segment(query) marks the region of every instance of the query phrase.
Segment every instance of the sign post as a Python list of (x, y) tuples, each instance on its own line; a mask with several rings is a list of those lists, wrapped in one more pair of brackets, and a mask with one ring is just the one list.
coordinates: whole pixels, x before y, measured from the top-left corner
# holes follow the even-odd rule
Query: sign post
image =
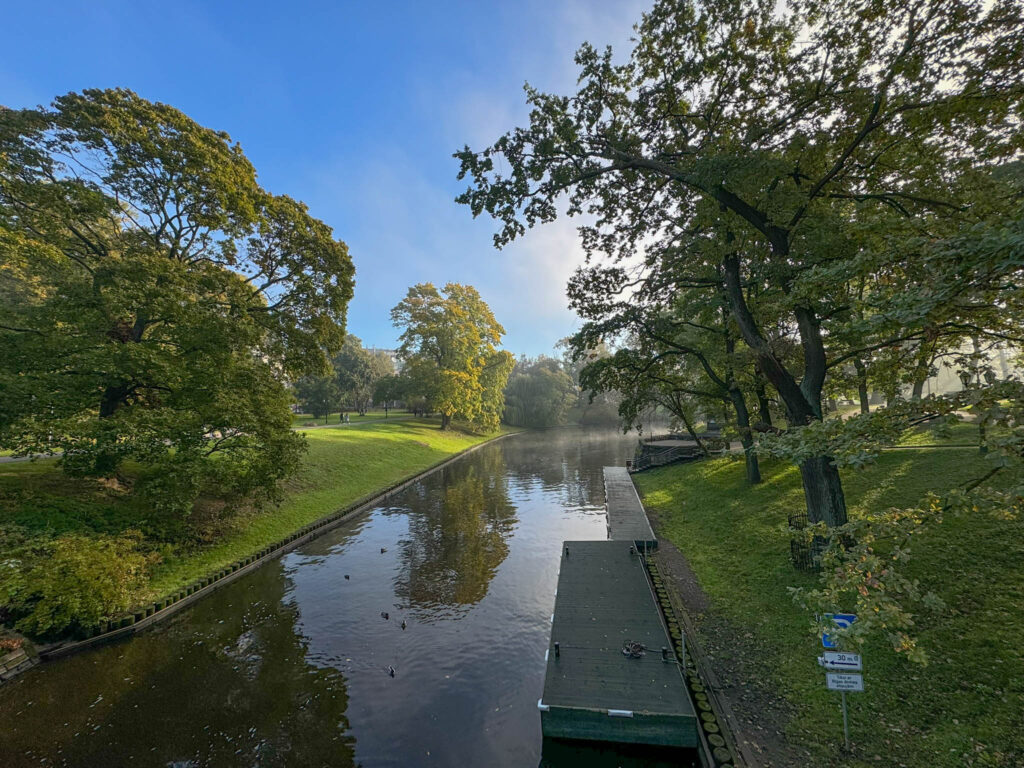
[(846, 752), (850, 751), (849, 733), (848, 724), (848, 715), (846, 699), (846, 692), (844, 689), (841, 693), (841, 706), (843, 718), (844, 740), (844, 747)]
[[(826, 650), (818, 659), (818, 664), (826, 669), (826, 682), (828, 690), (838, 690), (841, 694), (841, 706), (843, 719), (844, 742), (846, 751), (850, 750), (847, 703), (846, 698), (847, 692), (860, 692), (864, 690), (862, 672), (863, 669), (861, 655), (832, 650), (838, 647), (836, 643), (826, 632), (822, 637), (822, 645)], [(848, 627), (857, 619), (855, 614), (833, 614), (829, 616), (840, 629)]]

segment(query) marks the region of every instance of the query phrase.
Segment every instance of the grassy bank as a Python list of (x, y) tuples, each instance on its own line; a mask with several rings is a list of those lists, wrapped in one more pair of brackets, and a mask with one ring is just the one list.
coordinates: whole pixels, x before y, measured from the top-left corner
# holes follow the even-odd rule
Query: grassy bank
[[(823, 671), (816, 665), (821, 643), (808, 631), (809, 619), (791, 600), (786, 587), (815, 584), (815, 577), (794, 572), (788, 561), (787, 515), (804, 508), (799, 472), (787, 464), (764, 462), (764, 484), (754, 488), (744, 487), (742, 464), (725, 459), (668, 467), (635, 476), (647, 504), (661, 516), (663, 534), (685, 553), (717, 612), (741, 631), (753, 635), (763, 654), (753, 667), (791, 702), (794, 714), (784, 736), (813, 752), (816, 765), (985, 766), (1024, 765), (1024, 653), (1020, 639), (1024, 625), (1020, 609), (1024, 601), (1024, 522), (981, 516), (947, 520), (914, 543), (909, 571), (944, 600), (947, 608), (938, 615), (919, 615), (915, 633), (932, 659), (927, 667), (911, 664), (878, 642), (865, 649), (865, 693), (850, 695), (853, 756), (836, 759), (842, 731), (837, 694), (825, 690)], [(927, 491), (947, 489), (984, 474), (991, 465), (971, 449), (886, 451), (871, 468), (843, 474), (851, 517), (871, 510), (914, 505)]]
[(167, 557), (155, 570), (148, 597), (157, 597), (251, 553), (332, 511), (394, 484), (491, 437), (452, 431), (440, 432), (435, 421), (422, 419), (370, 423), (344, 428), (311, 430), (307, 435), (309, 450), (297, 475), (291, 479), (286, 499), (275, 509), (238, 518), (235, 529), (214, 544), (201, 550)]
[(179, 521), (154, 520), (140, 499), (94, 481), (69, 479), (61, 473), (54, 460), (0, 464), (0, 561), (4, 560), (4, 544), (71, 534), (117, 535), (129, 529), (142, 529), (142, 548), (160, 556), (136, 602), (159, 597), (246, 556), (329, 513), (390, 486), (491, 437), (438, 429), (435, 420), (390, 420), (308, 431), (309, 449), (297, 474), (289, 480), (282, 504), (263, 510), (244, 510), (225, 517), (216, 511), (200, 512), (184, 532)]

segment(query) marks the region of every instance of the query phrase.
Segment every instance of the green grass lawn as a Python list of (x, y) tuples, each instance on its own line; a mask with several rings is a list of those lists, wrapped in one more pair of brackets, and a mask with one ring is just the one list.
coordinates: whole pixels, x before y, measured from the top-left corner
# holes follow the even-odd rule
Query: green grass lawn
[(441, 432), (432, 419), (369, 423), (350, 429), (324, 429), (307, 432), (309, 450), (297, 475), (291, 479), (288, 495), (279, 507), (269, 511), (239, 518), (237, 528), (215, 544), (200, 551), (166, 558), (154, 573), (150, 597), (158, 597), (243, 557), (323, 516), (413, 475), (440, 461), (489, 438), (455, 431)]
[(902, 446), (962, 445), (975, 446), (979, 445), (979, 426), (975, 423), (964, 421), (959, 421), (945, 427), (941, 427), (927, 423), (907, 431), (898, 444)]
[(141, 500), (92, 481), (66, 478), (52, 459), (0, 465), (0, 561), (7, 536), (16, 530), (21, 535), (45, 537), (71, 532), (117, 534), (128, 528), (142, 528), (146, 545), (160, 552), (163, 561), (155, 567), (149, 586), (137, 602), (157, 598), (252, 553), (315, 520), (400, 481), (491, 437), (455, 431), (440, 431), (436, 420), (392, 420), (353, 424), (351, 428), (310, 430), (307, 434), (309, 449), (296, 476), (289, 480), (284, 501), (278, 507), (240, 513), (205, 529), (206, 545), (174, 543), (182, 532), (180, 523), (152, 520)]
[[(759, 670), (792, 703), (794, 714), (785, 735), (813, 752), (816, 765), (911, 766), (926, 768), (973, 766), (1018, 766), (1024, 764), (1024, 550), (1024, 521), (999, 519), (983, 514), (968, 518), (950, 518), (914, 543), (909, 570), (947, 603), (944, 613), (917, 616), (916, 635), (932, 660), (926, 668), (907, 662), (879, 642), (865, 648), (865, 693), (849, 695), (854, 755), (843, 761), (834, 759), (842, 735), (838, 695), (825, 689), (823, 672), (816, 663), (821, 644), (809, 631), (809, 618), (792, 602), (786, 587), (815, 584), (816, 577), (795, 572), (788, 562), (787, 516), (805, 507), (797, 468), (777, 462), (763, 462), (764, 483), (754, 488), (744, 487), (742, 462), (724, 459), (667, 467), (634, 476), (647, 504), (661, 516), (664, 534), (685, 553), (717, 612), (754, 637), (766, 651)], [(873, 509), (912, 505), (928, 491), (947, 489), (983, 474), (990, 465), (975, 449), (886, 451), (872, 468), (844, 473), (844, 484), (851, 517)]]

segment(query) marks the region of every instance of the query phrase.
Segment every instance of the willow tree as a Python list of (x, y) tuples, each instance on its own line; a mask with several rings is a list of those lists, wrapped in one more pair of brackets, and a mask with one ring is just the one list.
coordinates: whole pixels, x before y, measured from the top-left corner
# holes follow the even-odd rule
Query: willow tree
[[(527, 87), (530, 121), (479, 152), (467, 147), (456, 155), (472, 184), (459, 199), (476, 215), (487, 212), (500, 222), (495, 245), (505, 245), (536, 224), (553, 221), (561, 210), (591, 217), (581, 234), (588, 250), (623, 259), (652, 244), (667, 248), (696, 231), (713, 233), (717, 250), (705, 249), (721, 266), (732, 316), (760, 371), (777, 392), (792, 429), (822, 420), (821, 396), (829, 364), (828, 325), (846, 321), (850, 308), (836, 300), (838, 290), (892, 256), (892, 249), (874, 247), (880, 233), (865, 234), (866, 220), (899, 236), (949, 233), (964, 229), (996, 204), (989, 183), (990, 170), (1020, 152), (1024, 37), (1021, 5), (1010, 0), (987, 3), (926, 0), (887, 5), (876, 1), (662, 0), (639, 22), (633, 55), (623, 64), (585, 44), (578, 52), (579, 86), (572, 96), (549, 95)], [(838, 469), (830, 454), (803, 455), (799, 461), (809, 516), (832, 526), (846, 522), (846, 507)], [(921, 338), (921, 316), (897, 318), (883, 332), (873, 331), (852, 355)], [(765, 331), (764, 318), (781, 319), (799, 345), (796, 363), (782, 357)], [(923, 295), (938, 288), (929, 282), (907, 288)], [(746, 288), (757, 286), (757, 303), (750, 303)]]
[(488, 430), (497, 430), (504, 407), (504, 390), (515, 361), (511, 354), (496, 348), (505, 332), (474, 287), (450, 282), (441, 292), (431, 283), (411, 286), (405, 299), (393, 308), (391, 314), (394, 325), (403, 329), (398, 354), (404, 365), (403, 373), (409, 394), (425, 396), (429, 408), (442, 416), (441, 429), (447, 429), (455, 417)]
[(340, 348), (354, 271), (346, 246), (299, 201), (269, 194), (257, 184), (255, 170), (229, 135), (202, 127), (173, 107), (148, 101), (127, 90), (90, 90), (58, 97), (50, 108), (0, 111), (0, 390), (0, 444), (21, 453), (62, 451), (64, 471), (87, 476), (117, 476), (127, 459), (141, 466), (155, 503), (185, 509), (203, 488), (224, 492), (270, 491), (295, 465), (303, 442), (290, 429), (289, 397), (283, 381), (326, 370), (329, 354)]

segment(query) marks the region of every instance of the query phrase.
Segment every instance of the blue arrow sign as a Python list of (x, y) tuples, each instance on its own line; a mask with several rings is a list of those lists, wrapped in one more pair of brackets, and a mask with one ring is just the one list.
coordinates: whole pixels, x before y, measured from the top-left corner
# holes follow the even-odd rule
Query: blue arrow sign
[[(835, 614), (826, 614), (826, 617), (830, 619), (834, 625), (841, 629), (845, 629), (851, 626), (857, 618), (855, 614), (845, 614), (837, 613)], [(824, 633), (822, 637), (822, 644), (825, 649), (834, 649), (838, 647), (837, 643), (830, 637), (828, 633)]]

